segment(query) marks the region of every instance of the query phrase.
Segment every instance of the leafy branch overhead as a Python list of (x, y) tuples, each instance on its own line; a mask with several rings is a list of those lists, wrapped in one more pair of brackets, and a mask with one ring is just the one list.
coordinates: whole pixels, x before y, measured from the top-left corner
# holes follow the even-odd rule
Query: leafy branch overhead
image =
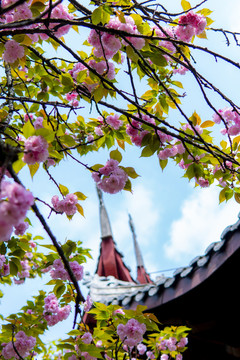
[[(231, 44), (238, 46), (239, 33), (215, 28), (211, 16), (212, 11), (206, 7), (207, 0), (194, 5), (185, 0), (178, 1), (183, 9), (172, 13), (161, 4), (151, 1), (139, 2), (135, 0), (93, 0), (89, 3), (81, 0), (52, 1), (44, 0), (2, 0), (0, 11), (0, 59), (1, 63), (0, 110), (0, 282), (7, 284), (21, 284), (28, 278), (42, 277), (45, 272), (50, 273), (52, 290), (48, 295), (43, 290), (17, 314), (10, 315), (5, 321), (1, 338), (2, 358), (31, 358), (35, 353), (48, 352), (40, 337), (49, 327), (67, 318), (74, 303), (74, 329), (69, 338), (58, 346), (65, 359), (76, 360), (86, 352), (91, 357), (108, 358), (115, 351), (116, 360), (119, 352), (122, 358), (142, 355), (139, 349), (131, 353), (123, 336), (132, 318), (136, 319), (142, 345), (141, 331), (145, 328), (158, 331), (153, 316), (148, 318), (140, 312), (124, 315), (116, 309), (97, 304), (92, 312), (100, 322), (88, 345), (81, 340), (88, 329), (82, 325), (84, 307), (89, 308), (79, 283), (83, 276), (82, 265), (90, 255), (88, 250), (82, 248), (81, 243), (68, 240), (61, 245), (39, 208), (45, 207), (51, 215), (65, 216), (70, 220), (77, 213), (85, 217), (84, 202), (87, 198), (80, 188), (73, 192), (68, 184), (54, 176), (54, 169), (61, 166), (66, 159), (87, 170), (90, 179), (104, 192), (114, 194), (122, 190), (132, 191), (135, 179), (140, 176), (129, 162), (127, 154), (130, 146), (137, 147), (140, 157), (156, 157), (163, 171), (171, 160), (180, 167), (185, 178), (201, 188), (216, 184), (220, 189), (219, 202), (227, 201), (233, 197), (240, 204), (240, 107), (222, 88), (204, 75), (201, 65), (202, 58), (205, 64), (213, 62), (216, 67), (226, 64), (236, 72), (240, 71), (240, 64), (228, 56), (227, 47)], [(187, 329), (169, 329), (163, 336), (167, 351), (162, 354), (180, 360), (186, 344), (186, 339), (178, 346)], [(21, 178), (24, 168), (28, 168), (32, 180), (41, 188), (40, 174), (45, 174), (55, 189), (50, 201), (34, 195)], [(40, 236), (33, 238), (28, 229), (32, 222), (27, 216), (30, 208), (47, 234), (48, 243)], [(88, 154), (99, 152), (103, 148), (109, 153), (104, 164), (90, 163), (86, 160)], [(227, 41), (224, 54), (208, 47), (208, 33), (218, 42)], [(152, 348), (148, 358), (153, 358), (159, 334), (152, 336), (144, 346)], [(196, 93), (198, 107), (190, 107)], [(103, 344), (98, 348), (96, 344), (104, 332)], [(21, 339), (30, 345), (22, 350)], [(166, 344), (175, 336), (171, 349)], [(111, 317), (115, 310), (117, 319)], [(77, 341), (78, 349), (72, 345)]]

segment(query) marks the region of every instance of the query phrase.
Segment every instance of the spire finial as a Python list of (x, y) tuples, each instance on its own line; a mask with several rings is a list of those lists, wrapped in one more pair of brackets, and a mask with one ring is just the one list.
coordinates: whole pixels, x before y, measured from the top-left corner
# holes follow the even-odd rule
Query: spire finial
[(143, 259), (141, 253), (137, 240), (137, 239), (133, 222), (132, 218), (130, 214), (128, 214), (129, 216), (129, 225), (133, 235), (134, 247), (136, 258), (137, 263), (137, 267), (143, 266), (144, 267)]
[(96, 188), (99, 200), (100, 206), (104, 205), (103, 204), (103, 195), (101, 190), (97, 187)]
[(100, 220), (101, 236), (102, 238), (111, 236), (112, 237), (113, 237), (110, 223), (108, 215), (103, 201), (103, 195), (101, 190), (97, 187), (97, 193), (99, 198), (100, 210)]

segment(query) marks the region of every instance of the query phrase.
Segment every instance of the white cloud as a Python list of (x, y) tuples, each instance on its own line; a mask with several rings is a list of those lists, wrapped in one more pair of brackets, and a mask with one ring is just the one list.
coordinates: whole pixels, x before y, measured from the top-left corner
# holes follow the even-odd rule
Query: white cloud
[[(145, 265), (148, 271), (154, 271), (156, 268), (152, 264), (149, 259), (151, 259), (152, 248), (154, 248), (154, 242), (158, 242), (155, 235), (156, 227), (159, 221), (161, 212), (161, 206), (156, 206), (154, 199), (154, 192), (148, 188), (146, 188), (141, 184), (135, 185), (133, 194), (129, 193), (124, 193), (124, 197), (121, 204), (117, 204), (119, 209), (116, 213), (114, 219), (112, 219), (112, 226), (114, 238), (118, 249), (124, 254), (124, 261), (126, 265), (130, 266), (133, 276), (135, 276), (136, 266), (136, 262), (131, 231), (128, 222), (128, 213), (131, 215), (134, 225), (137, 238), (144, 260)], [(149, 247), (149, 242), (151, 238), (151, 247)]]
[(137, 234), (140, 242), (144, 244), (147, 240), (151, 234), (159, 219), (159, 210), (161, 209), (156, 210), (156, 206), (154, 206), (154, 193), (149, 189), (144, 188), (143, 184), (137, 184), (134, 188), (133, 194), (126, 192), (120, 209), (117, 213), (116, 219), (114, 220), (113, 225), (114, 231), (117, 235), (120, 242), (129, 237), (130, 231), (128, 223), (128, 212), (132, 217), (135, 228)]
[(215, 188), (209, 188), (207, 189), (195, 189), (193, 194), (189, 198), (185, 200), (182, 206), (181, 217), (172, 223), (170, 230), (170, 240), (165, 244), (164, 249), (166, 256), (170, 259), (177, 261), (186, 261), (186, 259), (190, 260), (195, 256), (203, 254), (207, 246), (211, 243), (220, 240), (220, 236), (225, 227), (234, 223), (237, 221), (237, 216), (240, 209), (239, 204), (232, 201), (226, 204), (222, 204), (218, 205), (218, 197), (219, 189)]

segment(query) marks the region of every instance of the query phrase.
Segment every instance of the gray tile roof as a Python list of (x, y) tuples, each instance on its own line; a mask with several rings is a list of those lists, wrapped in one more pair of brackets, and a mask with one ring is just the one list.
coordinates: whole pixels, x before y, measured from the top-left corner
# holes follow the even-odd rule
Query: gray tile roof
[[(193, 288), (206, 279), (222, 265), (240, 246), (240, 219), (234, 224), (227, 227), (223, 232), (219, 241), (210, 244), (203, 255), (195, 257), (186, 267), (181, 267), (174, 272), (172, 277), (162, 277), (153, 284), (148, 284), (142, 285), (131, 283), (118, 282), (108, 278), (102, 279), (98, 279), (94, 286), (94, 291), (91, 291), (93, 284), (90, 280), (88, 285), (94, 301), (102, 301), (107, 304), (118, 304), (125, 307), (130, 308), (136, 307), (137, 303), (146, 304), (152, 306), (151, 298), (158, 299), (157, 304), (162, 304), (167, 302), (182, 295)], [(108, 285), (108, 293), (106, 297), (106, 286), (111, 281), (111, 292)]]

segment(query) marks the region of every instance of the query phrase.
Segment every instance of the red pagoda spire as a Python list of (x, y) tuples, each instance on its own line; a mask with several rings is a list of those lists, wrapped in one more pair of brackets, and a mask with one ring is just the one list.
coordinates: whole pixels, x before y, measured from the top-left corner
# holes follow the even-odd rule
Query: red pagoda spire
[(133, 235), (134, 247), (136, 257), (137, 267), (137, 280), (140, 284), (153, 283), (146, 271), (145, 268), (142, 256), (137, 239), (136, 235), (135, 230), (132, 219), (130, 213), (129, 216), (129, 224)]
[(129, 282), (134, 282), (127, 267), (124, 263), (122, 259), (122, 255), (117, 251), (113, 237), (111, 228), (110, 223), (106, 209), (103, 202), (103, 199), (101, 190), (97, 189), (98, 194), (100, 203), (100, 218), (101, 236), (101, 240), (100, 255), (98, 261), (96, 273), (100, 276), (104, 276), (105, 277), (110, 276), (114, 276), (116, 279)]

